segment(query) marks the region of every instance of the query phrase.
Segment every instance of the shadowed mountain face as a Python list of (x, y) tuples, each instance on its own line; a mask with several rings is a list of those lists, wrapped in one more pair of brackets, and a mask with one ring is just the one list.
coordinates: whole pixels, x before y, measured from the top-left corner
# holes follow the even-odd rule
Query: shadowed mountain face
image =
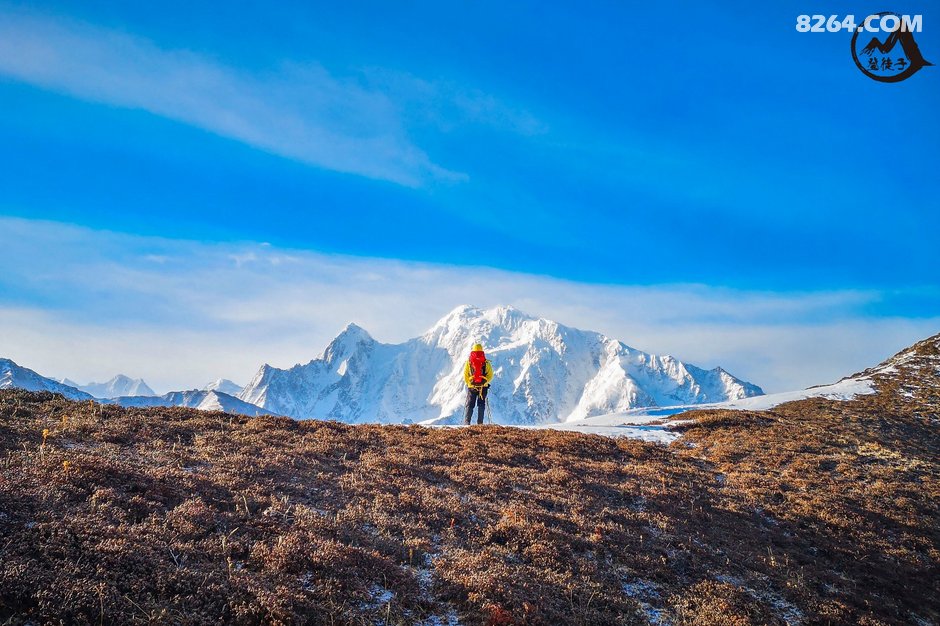
[(452, 311), (422, 336), (398, 345), (378, 343), (363, 329), (351, 323), (316, 360), (284, 370), (265, 365), (238, 397), (277, 413), (299, 418), (333, 419), (346, 422), (417, 422), (454, 423), (460, 420), (465, 389), (461, 373), (473, 342), (482, 342), (497, 374), (490, 393), (494, 421), (506, 424), (530, 424), (570, 420), (640, 407), (715, 402), (762, 394), (761, 388), (737, 379), (720, 368), (704, 370), (669, 357), (647, 354), (595, 332), (578, 330), (507, 307), (482, 310), (464, 305)]
[(848, 401), (814, 398), (778, 405), (771, 411), (700, 410), (683, 414), (672, 428), (682, 435), (669, 447), (628, 439), (614, 439), (554, 430), (483, 427), (440, 429), (233, 416), (179, 408), (132, 408), (71, 401), (46, 393), (0, 390), (0, 622), (136, 623), (144, 616), (177, 616), (186, 623), (407, 624), (741, 624), (940, 624), (940, 599), (935, 588), (940, 538), (940, 336), (935, 336), (865, 372), (878, 391)]

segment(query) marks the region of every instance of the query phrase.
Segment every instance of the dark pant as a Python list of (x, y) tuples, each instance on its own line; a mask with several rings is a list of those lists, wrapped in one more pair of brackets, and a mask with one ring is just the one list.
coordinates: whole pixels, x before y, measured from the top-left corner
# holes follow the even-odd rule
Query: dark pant
[(485, 386), (480, 389), (471, 387), (468, 387), (465, 409), (465, 416), (464, 421), (465, 425), (470, 425), (474, 406), (476, 405), (478, 414), (477, 419), (477, 424), (483, 424), (485, 411), (486, 399), (488, 391), (488, 386)]

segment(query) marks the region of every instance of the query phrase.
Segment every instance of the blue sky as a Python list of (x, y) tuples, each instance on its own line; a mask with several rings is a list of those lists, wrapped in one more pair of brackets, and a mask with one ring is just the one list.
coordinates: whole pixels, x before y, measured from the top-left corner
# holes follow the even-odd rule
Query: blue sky
[[(571, 325), (597, 324), (642, 348), (715, 360), (724, 354), (765, 388), (785, 387), (857, 365), (929, 330), (940, 331), (940, 177), (938, 173), (940, 70), (928, 67), (903, 84), (880, 84), (861, 75), (851, 60), (847, 33), (797, 33), (796, 10), (786, 3), (595, 3), (564, 8), (542, 3), (244, 3), (228, 4), (85, 2), (3, 3), (0, 13), (0, 214), (32, 252), (52, 235), (123, 246), (105, 265), (110, 269), (175, 240), (188, 263), (147, 268), (146, 281), (178, 278), (213, 251), (267, 243), (270, 249), (377, 263), (405, 262), (454, 274), (499, 271), (501, 284), (520, 283), (606, 289), (611, 293), (682, 294), (668, 306), (686, 306), (705, 290), (709, 301), (780, 303), (779, 312), (742, 319), (723, 308), (680, 323), (659, 310), (627, 315), (616, 297), (602, 316), (559, 310)], [(21, 270), (0, 277), (0, 312), (31, 312), (64, 329), (78, 323), (90, 338), (123, 324), (157, 335), (187, 330), (183, 319), (153, 316), (145, 294), (112, 296), (127, 306), (100, 309), (76, 292), (77, 278), (52, 294), (24, 255)], [(758, 365), (760, 341), (791, 341), (810, 350), (822, 327), (840, 333), (841, 358), (801, 376), (791, 373), (808, 354), (795, 352), (772, 368)], [(44, 248), (44, 261), (86, 273), (106, 290), (117, 278), (69, 245)], [(899, 3), (890, 9), (925, 16), (918, 42), (927, 59), (940, 63), (940, 13), (916, 3)], [(409, 320), (432, 321), (461, 301), (450, 292), (384, 329), (390, 340), (418, 333)], [(362, 314), (359, 308), (309, 309), (310, 342), (326, 340), (336, 320)], [(31, 349), (10, 317), (4, 340), (21, 358), (54, 369), (52, 353)], [(812, 12), (858, 16), (884, 10), (880, 3), (813, 3)], [(533, 291), (515, 297), (509, 285), (495, 290), (505, 300), (528, 299), (538, 315), (557, 305)], [(697, 324), (720, 326), (723, 340), (699, 356)], [(269, 356), (260, 338), (246, 353), (255, 361), (299, 358), (300, 349)], [(86, 369), (76, 356), (63, 376), (100, 375), (111, 361)], [(285, 344), (309, 330), (271, 320)], [(483, 284), (460, 300), (482, 305), (493, 299)], [(121, 363), (162, 377), (164, 365), (141, 360)], [(186, 283), (176, 279), (168, 305), (180, 311)], [(721, 351), (735, 331), (755, 333), (749, 342)], [(844, 345), (870, 343), (871, 351), (857, 354)], [(838, 306), (802, 305), (835, 297)], [(267, 276), (275, 286), (298, 276)]]

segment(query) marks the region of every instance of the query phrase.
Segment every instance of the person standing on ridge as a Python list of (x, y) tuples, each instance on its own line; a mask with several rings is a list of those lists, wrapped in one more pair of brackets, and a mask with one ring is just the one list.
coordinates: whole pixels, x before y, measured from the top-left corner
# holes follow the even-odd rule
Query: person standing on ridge
[(464, 378), (467, 388), (466, 407), (464, 421), (465, 425), (470, 425), (474, 406), (477, 406), (477, 424), (483, 424), (486, 405), (486, 399), (490, 383), (493, 377), (493, 371), (491, 363), (485, 356), (482, 345), (478, 343), (473, 346), (469, 359), (464, 368)]

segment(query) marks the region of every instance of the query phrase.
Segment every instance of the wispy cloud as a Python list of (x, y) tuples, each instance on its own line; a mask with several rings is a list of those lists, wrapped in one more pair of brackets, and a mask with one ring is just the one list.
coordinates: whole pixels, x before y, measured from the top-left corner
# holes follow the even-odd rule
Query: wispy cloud
[[(81, 23), (33, 16), (9, 9), (0, 9), (0, 75), (86, 100), (142, 110), (192, 125), (273, 153), (319, 167), (389, 181), (408, 186), (419, 186), (431, 180), (460, 181), (466, 176), (435, 163), (408, 135), (400, 105), (391, 93), (356, 76), (339, 77), (315, 62), (287, 63), (267, 73), (247, 72), (183, 49), (166, 49), (143, 39)], [(495, 99), (482, 93), (463, 92), (443, 94), (455, 102), (449, 107), (489, 117), (508, 115)]]
[(720, 365), (773, 391), (831, 381), (877, 362), (907, 344), (940, 330), (940, 319), (873, 318), (865, 314), (865, 307), (885, 294), (860, 291), (790, 294), (747, 292), (690, 285), (632, 287), (582, 284), (505, 271), (347, 257), (281, 249), (265, 244), (212, 244), (126, 235), (39, 221), (0, 218), (0, 247), (8, 259), (16, 259), (0, 276), (0, 354), (47, 374), (83, 380), (105, 379), (119, 371), (144, 378), (160, 389), (191, 387), (221, 376), (245, 382), (264, 361), (284, 367), (314, 358), (346, 322), (355, 321), (384, 341), (401, 341), (423, 332), (446, 312), (463, 302), (484, 306), (507, 304), (578, 327), (600, 331), (641, 349), (671, 354), (705, 367)]
[(378, 67), (364, 68), (362, 73), (367, 84), (390, 95), (402, 108), (402, 113), (411, 123), (430, 126), (446, 132), (465, 125), (481, 126), (525, 136), (534, 136), (548, 132), (548, 126), (525, 108), (511, 105), (481, 90), (466, 86), (450, 80), (427, 80), (409, 73)]

